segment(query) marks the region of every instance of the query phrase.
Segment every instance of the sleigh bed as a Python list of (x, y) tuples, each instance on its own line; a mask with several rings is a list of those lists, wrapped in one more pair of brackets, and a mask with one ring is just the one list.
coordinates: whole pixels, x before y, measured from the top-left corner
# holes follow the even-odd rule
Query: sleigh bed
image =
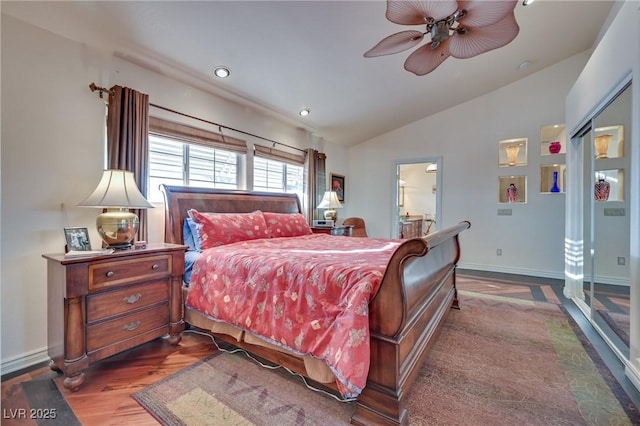
[[(382, 268), (368, 276), (380, 276), (375, 285), (363, 286), (374, 288), (364, 313), (368, 326), (368, 371), (365, 375), (363, 388), (358, 390), (352, 424), (368, 425), (372, 424), (408, 425), (405, 397), (451, 308), (458, 308), (455, 273), (456, 264), (460, 257), (459, 234), (471, 225), (466, 221), (426, 237), (403, 240), (366, 239), (318, 234), (261, 240), (231, 244), (204, 250), (210, 263), (220, 264), (228, 262), (215, 259), (210, 251), (226, 257), (240, 245), (258, 244), (258, 250), (269, 251), (282, 241), (294, 248), (293, 252), (323, 252), (343, 254), (349, 252), (380, 251), (369, 244), (379, 243), (393, 246)], [(214, 214), (283, 214), (300, 216), (301, 208), (296, 194), (265, 193), (163, 185), (165, 200), (165, 242), (185, 244), (185, 222), (194, 211), (219, 216)], [(283, 366), (341, 392), (344, 387), (340, 369), (326, 363), (322, 356), (312, 356), (289, 342), (251, 333), (250, 323), (229, 324), (216, 317), (218, 305), (212, 311), (196, 308), (194, 301), (208, 299), (207, 294), (203, 293), (183, 305), (183, 318), (190, 326), (205, 330), (219, 339)], [(219, 275), (203, 273), (205, 260), (197, 260), (193, 267), (192, 283), (204, 283), (206, 277)], [(320, 267), (320, 274), (316, 270), (313, 281), (332, 268), (323, 266), (317, 258), (308, 262)], [(185, 282), (181, 298), (185, 303), (189, 297), (189, 283)], [(297, 246), (299, 238), (317, 249), (303, 249)], [(290, 290), (294, 277), (285, 268), (282, 275), (287, 277)], [(310, 289), (300, 289), (300, 298), (305, 297)], [(198, 291), (202, 292), (210, 286), (205, 282)], [(360, 268), (369, 266), (360, 258)], [(342, 277), (353, 273), (343, 270)], [(190, 287), (193, 294), (198, 286), (194, 285)], [(262, 287), (268, 287), (275, 283), (269, 282)], [(317, 250), (319, 244), (327, 246)], [(298, 282), (311, 280), (298, 278)]]

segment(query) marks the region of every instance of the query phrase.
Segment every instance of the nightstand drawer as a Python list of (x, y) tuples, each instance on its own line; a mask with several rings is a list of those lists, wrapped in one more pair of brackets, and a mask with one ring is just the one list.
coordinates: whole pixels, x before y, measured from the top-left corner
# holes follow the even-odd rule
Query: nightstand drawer
[(169, 285), (166, 279), (163, 281), (155, 281), (118, 290), (105, 292), (87, 296), (87, 322), (92, 322), (129, 311), (165, 301), (169, 300)]
[(117, 260), (110, 262), (96, 263), (89, 266), (89, 291), (116, 285), (122, 285), (135, 282), (139, 282), (151, 279), (165, 277), (171, 274), (171, 255), (158, 255), (156, 256), (148, 256), (124, 260)]
[(168, 326), (169, 320), (169, 308), (168, 303), (153, 308), (142, 311), (138, 311), (109, 321), (87, 326), (87, 353), (109, 345), (117, 343), (154, 329)]

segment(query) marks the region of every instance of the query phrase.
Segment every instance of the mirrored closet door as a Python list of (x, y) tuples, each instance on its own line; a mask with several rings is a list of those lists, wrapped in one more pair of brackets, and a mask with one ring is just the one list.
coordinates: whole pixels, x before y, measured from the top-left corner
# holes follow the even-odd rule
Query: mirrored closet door
[(630, 175), (630, 148), (624, 141), (629, 140), (631, 124), (631, 83), (628, 83), (593, 119), (581, 135), (583, 160), (584, 206), (583, 232), (584, 238), (584, 299), (590, 319), (603, 333), (612, 345), (624, 358), (629, 359), (630, 313), (630, 272), (628, 264), (630, 251), (629, 186), (624, 179)]

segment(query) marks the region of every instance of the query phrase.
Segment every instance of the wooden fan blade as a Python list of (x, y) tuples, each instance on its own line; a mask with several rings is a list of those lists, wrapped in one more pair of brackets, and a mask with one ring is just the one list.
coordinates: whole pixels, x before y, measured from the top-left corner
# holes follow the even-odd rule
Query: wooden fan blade
[(415, 50), (407, 59), (404, 64), (404, 69), (419, 76), (425, 75), (431, 72), (450, 56), (449, 49), (449, 39), (447, 39), (442, 42), (434, 49), (431, 42)]
[(423, 32), (412, 30), (408, 30), (393, 34), (385, 38), (364, 54), (364, 57), (372, 57), (388, 55), (398, 53), (408, 49), (416, 45), (422, 41), (424, 37)]
[(389, 21), (403, 25), (423, 25), (427, 23), (427, 18), (431, 17), (436, 21), (443, 19), (454, 13), (458, 8), (457, 1), (453, 0), (420, 1), (414, 0), (396, 1), (388, 0), (387, 5), (386, 16)]
[(520, 31), (513, 11), (502, 20), (494, 25), (481, 27), (474, 27), (466, 28), (466, 33), (460, 33), (456, 31), (450, 38), (450, 43), (449, 47), (451, 56), (461, 59), (469, 58), (504, 46), (512, 41)]
[(519, 0), (460, 0), (458, 3), (458, 9), (466, 11), (466, 15), (457, 20), (460, 24), (466, 27), (481, 27), (496, 24), (505, 18), (508, 14), (513, 12)]

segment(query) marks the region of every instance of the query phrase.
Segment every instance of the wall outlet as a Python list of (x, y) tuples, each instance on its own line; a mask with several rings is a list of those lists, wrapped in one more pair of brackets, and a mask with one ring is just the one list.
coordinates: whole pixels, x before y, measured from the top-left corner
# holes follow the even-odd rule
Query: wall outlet
[(496, 255), (498, 256), (502, 256), (502, 249), (497, 249), (496, 251)]
[(621, 266), (625, 265), (625, 257), (617, 257), (617, 261), (618, 265), (622, 265)]

